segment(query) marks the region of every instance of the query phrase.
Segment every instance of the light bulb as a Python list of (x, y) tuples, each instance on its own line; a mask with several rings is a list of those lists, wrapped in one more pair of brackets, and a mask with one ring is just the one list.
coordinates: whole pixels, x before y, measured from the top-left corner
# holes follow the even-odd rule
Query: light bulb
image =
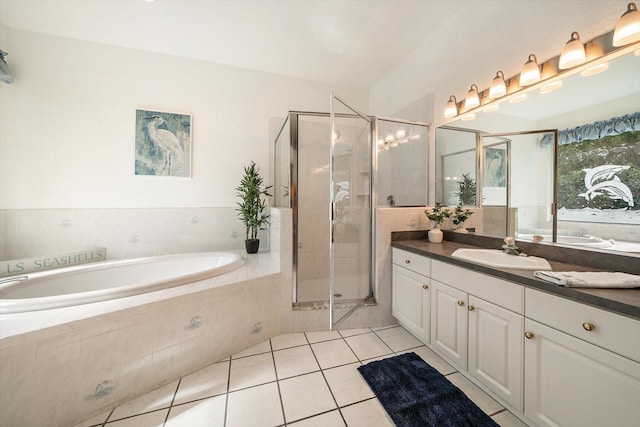
[(489, 98), (493, 99), (501, 97), (506, 94), (506, 86), (504, 78), (504, 75), (502, 71), (498, 71), (491, 84), (489, 91)]
[(457, 101), (454, 95), (451, 95), (449, 99), (446, 104), (446, 106), (444, 112), (444, 116), (445, 118), (449, 118), (454, 117), (458, 115)]
[(627, 10), (621, 17), (618, 22), (614, 31), (613, 40), (613, 45), (617, 47), (640, 41), (640, 12), (638, 11), (635, 3), (632, 2), (627, 5)]
[(473, 84), (472, 84), (470, 89), (467, 93), (467, 94), (465, 98), (465, 109), (469, 109), (474, 108), (480, 105), (480, 102), (478, 94), (478, 90), (477, 85)]
[(526, 63), (525, 63), (520, 75), (520, 79), (519, 80), (520, 86), (528, 86), (534, 84), (540, 80), (540, 71), (538, 65), (536, 56), (534, 54), (530, 54)]
[(583, 63), (586, 61), (586, 54), (584, 46), (581, 41), (578, 32), (573, 32), (570, 39), (563, 48), (561, 54), (559, 61), (559, 69), (566, 69), (574, 67)]

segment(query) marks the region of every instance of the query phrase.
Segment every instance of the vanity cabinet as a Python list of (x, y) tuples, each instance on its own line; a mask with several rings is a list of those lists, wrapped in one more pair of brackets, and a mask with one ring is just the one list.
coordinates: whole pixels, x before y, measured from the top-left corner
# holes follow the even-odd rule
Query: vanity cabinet
[(431, 288), (431, 345), (452, 362), (462, 369), (466, 370), (467, 366), (467, 310), (466, 306), (468, 297), (466, 293), (437, 281), (432, 281)]
[(467, 371), (514, 408), (522, 411), (523, 405), (523, 341), (524, 317), (518, 314), (476, 297), (469, 295), (468, 308), (468, 362)]
[(524, 415), (533, 425), (563, 427), (640, 426), (640, 321), (498, 278), (394, 248), (393, 283), (393, 313), (400, 323), (423, 340), (429, 347), (456, 366), (466, 375), (513, 409)]
[(640, 354), (640, 322), (608, 312), (531, 289), (526, 289), (525, 349), (525, 416), (542, 426), (640, 426)]
[(522, 388), (523, 374), (523, 346), (522, 337), (524, 327), (522, 286), (489, 276), (437, 261), (432, 261), (431, 322), (431, 344), (436, 351), (478, 380), (488, 389), (518, 410), (522, 410), (523, 404)]
[(400, 323), (404, 327), (425, 344), (429, 342), (430, 326), (429, 328), (430, 318), (429, 312), (430, 300), (430, 259), (403, 250), (393, 249), (392, 254), (393, 263), (392, 276), (392, 314)]

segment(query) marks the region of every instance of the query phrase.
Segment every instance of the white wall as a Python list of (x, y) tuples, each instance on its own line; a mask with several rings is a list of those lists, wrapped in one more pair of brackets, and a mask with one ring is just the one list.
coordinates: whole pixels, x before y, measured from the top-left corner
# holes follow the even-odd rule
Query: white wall
[[(0, 85), (0, 209), (54, 208), (183, 207), (235, 206), (235, 188), (242, 173), (242, 167), (253, 158), (268, 177), (268, 119), (274, 116), (283, 116), (290, 109), (328, 111), (328, 92), (332, 89), (366, 112), (368, 100), (366, 91), (331, 87), (325, 84), (215, 64), (5, 28), (2, 32), (2, 48), (11, 53), (8, 58), (15, 77), (13, 85)], [(139, 107), (192, 114), (193, 162), (191, 179), (134, 176), (134, 145), (135, 111)]]
[[(269, 119), (284, 117), (289, 110), (328, 111), (329, 90), (334, 90), (361, 111), (367, 111), (368, 97), (366, 90), (347, 88), (221, 65), (0, 27), (0, 46), (11, 54), (8, 59), (15, 78), (13, 85), (0, 84), (0, 259), (35, 256), (106, 246), (108, 258), (152, 255), (190, 251), (242, 248), (243, 233), (240, 221), (235, 218), (236, 197), (235, 190), (245, 167), (252, 159), (258, 164), (266, 180), (270, 177), (269, 152)], [(134, 176), (135, 111), (137, 107), (192, 114), (192, 178)], [(260, 248), (268, 248), (267, 241)]]

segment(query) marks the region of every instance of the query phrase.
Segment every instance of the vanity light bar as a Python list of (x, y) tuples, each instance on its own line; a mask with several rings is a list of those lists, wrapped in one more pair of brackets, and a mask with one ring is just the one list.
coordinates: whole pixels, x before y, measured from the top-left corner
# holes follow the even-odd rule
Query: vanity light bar
[(621, 16), (615, 29), (582, 45), (578, 32), (573, 32), (570, 39), (565, 45), (560, 55), (547, 60), (539, 66), (535, 54), (530, 54), (520, 74), (507, 80), (508, 84), (505, 84), (504, 74), (500, 71), (495, 76), (489, 90), (479, 91), (477, 86), (473, 84), (467, 94), (464, 101), (458, 102), (455, 96), (451, 94), (444, 111), (444, 117), (449, 119), (464, 115), (479, 108), (486, 112), (487, 104), (499, 102), (519, 92), (518, 96), (525, 95), (539, 83), (544, 82), (546, 87), (565, 77), (579, 72), (584, 76), (592, 75), (607, 69), (605, 57), (610, 55), (614, 58), (633, 51), (640, 52), (640, 14), (635, 3), (631, 2), (627, 7), (627, 11)]
[[(539, 80), (531, 82), (526, 80), (520, 84), (522, 73), (506, 80), (505, 89), (505, 94), (495, 98), (490, 95), (491, 90), (478, 91), (479, 105), (468, 109), (465, 100), (458, 102), (455, 96), (451, 95), (445, 109), (445, 119), (460, 118), (470, 112), (477, 110), (486, 112), (487, 105), (496, 105), (505, 101), (514, 102), (520, 102), (527, 98), (526, 94), (530, 92), (552, 84), (574, 74), (581, 74), (586, 77), (607, 70), (607, 61), (640, 49), (640, 41), (621, 47), (613, 47), (613, 30), (589, 41), (584, 45), (586, 53), (586, 60), (579, 65), (562, 70), (559, 66), (560, 54), (538, 65), (534, 54), (530, 55), (526, 64), (533, 71), (534, 67), (540, 74)], [(502, 76), (497, 74), (494, 80)]]

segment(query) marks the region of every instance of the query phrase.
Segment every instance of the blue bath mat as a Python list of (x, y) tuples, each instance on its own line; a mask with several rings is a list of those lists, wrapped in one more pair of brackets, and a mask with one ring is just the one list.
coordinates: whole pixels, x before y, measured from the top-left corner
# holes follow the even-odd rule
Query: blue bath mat
[(445, 377), (414, 353), (408, 353), (369, 363), (358, 368), (361, 374), (367, 382), (397, 427), (460, 427), (464, 426), (483, 427), (497, 427), (498, 425), (476, 405), (459, 389), (450, 382)]

